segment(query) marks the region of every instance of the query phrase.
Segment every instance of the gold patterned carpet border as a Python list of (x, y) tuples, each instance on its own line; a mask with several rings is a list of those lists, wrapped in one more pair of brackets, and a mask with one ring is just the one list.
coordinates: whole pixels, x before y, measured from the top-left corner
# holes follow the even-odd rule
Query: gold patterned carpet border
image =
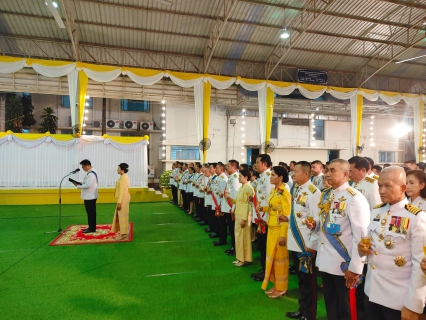
[(102, 244), (106, 243), (129, 242), (133, 242), (133, 223), (129, 223), (129, 234), (124, 237), (118, 232), (111, 232), (112, 224), (96, 225), (96, 232), (88, 233), (81, 232), (89, 226), (86, 225), (72, 225), (68, 227), (57, 237), (53, 240), (50, 246), (76, 245), (87, 244)]

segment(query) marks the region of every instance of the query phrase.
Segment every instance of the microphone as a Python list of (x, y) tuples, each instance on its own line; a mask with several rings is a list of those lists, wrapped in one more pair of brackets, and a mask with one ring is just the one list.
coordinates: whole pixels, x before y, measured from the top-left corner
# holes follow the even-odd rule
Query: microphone
[(72, 174), (76, 173), (80, 171), (79, 167), (78, 169), (75, 170), (70, 173)]

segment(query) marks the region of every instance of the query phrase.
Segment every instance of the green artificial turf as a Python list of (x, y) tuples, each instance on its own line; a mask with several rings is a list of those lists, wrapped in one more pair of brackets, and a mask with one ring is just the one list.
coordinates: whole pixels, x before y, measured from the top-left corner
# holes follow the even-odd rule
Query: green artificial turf
[[(48, 246), (58, 234), (43, 234), (58, 229), (58, 205), (32, 206), (0, 206), (0, 314), (2, 319), (216, 319), (285, 319), (285, 312), (298, 310), (297, 298), (298, 294), (296, 276), (290, 276), (288, 296), (278, 299), (269, 299), (260, 288), (261, 283), (253, 281), (249, 275), (259, 270), (259, 253), (254, 251), (255, 262), (251, 266), (237, 268), (230, 263), (236, 258), (225, 255), (223, 251), (230, 246), (214, 247), (203, 229), (182, 211), (169, 203), (132, 203), (130, 209), (130, 219), (134, 224), (134, 241), (129, 243), (100, 244), (69, 246)], [(85, 224), (87, 220), (83, 205), (62, 205), (62, 228), (75, 224)], [(101, 224), (112, 223), (114, 204), (99, 204), (97, 222)], [(318, 319), (326, 319), (323, 298), (320, 293), (318, 305)]]

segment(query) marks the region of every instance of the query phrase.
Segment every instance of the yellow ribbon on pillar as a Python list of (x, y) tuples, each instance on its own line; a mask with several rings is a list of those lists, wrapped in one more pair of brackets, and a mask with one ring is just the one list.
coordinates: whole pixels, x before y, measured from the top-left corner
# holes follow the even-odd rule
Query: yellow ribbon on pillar
[(78, 75), (79, 81), (79, 132), (82, 133), (82, 126), (84, 117), (84, 113), (86, 100), (86, 96), (88, 84), (88, 77), (83, 70), (80, 70)]
[[(356, 135), (356, 146), (360, 146), (361, 138), (361, 128), (363, 109), (363, 97), (361, 94), (357, 94), (357, 117), (356, 122), (357, 120)], [(356, 153), (357, 156), (361, 155), (360, 154), (360, 152), (357, 148)]]
[[(273, 113), (274, 101), (274, 93), (268, 86), (266, 93), (266, 115), (265, 119), (266, 123), (265, 128), (266, 131), (265, 136), (266, 141), (264, 142), (270, 142), (270, 138), (271, 132)], [(265, 148), (265, 153), (267, 154), (268, 152), (268, 148)]]
[(419, 127), (420, 129), (418, 135), (419, 133), (419, 145), (414, 147), (416, 148), (415, 152), (418, 152), (418, 160), (419, 162), (423, 161), (423, 158), (421, 153), (417, 151), (422, 147), (423, 147), (423, 131), (425, 123), (423, 120), (424, 118), (424, 101), (422, 100), (420, 100), (419, 105), (419, 113), (420, 117), (418, 119), (414, 119), (415, 121), (419, 121), (420, 122)]
[[(204, 82), (203, 99), (203, 140), (208, 138), (209, 128), (210, 109), (211, 89), (211, 84), (208, 82)], [(203, 150), (203, 163), (206, 163), (207, 150)]]

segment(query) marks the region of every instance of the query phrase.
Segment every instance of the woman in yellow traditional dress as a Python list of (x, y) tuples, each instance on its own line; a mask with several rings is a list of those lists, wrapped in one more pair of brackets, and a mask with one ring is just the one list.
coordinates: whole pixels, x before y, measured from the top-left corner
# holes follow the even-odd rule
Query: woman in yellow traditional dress
[(243, 169), (239, 171), (239, 181), (242, 185), (239, 189), (236, 197), (233, 201), (234, 205), (232, 209), (235, 215), (235, 248), (237, 260), (233, 262), (236, 267), (244, 266), (253, 261), (252, 254), (251, 231), (251, 204), (250, 200), (254, 194), (253, 188), (250, 184), (251, 172), (247, 169)]
[[(279, 223), (277, 218), (281, 215), (289, 217), (291, 209), (291, 196), (286, 186), (286, 182), (288, 182), (288, 174), (285, 167), (275, 166), (272, 171), (270, 179), (275, 188), (271, 190), (268, 200), (269, 206), (260, 208), (262, 212), (269, 212), (268, 226), (267, 245), (265, 276), (262, 286), (269, 298), (277, 298), (286, 294), (288, 286), (289, 264), (289, 256), (286, 244), (287, 244), (288, 218), (282, 218), (285, 222)], [(266, 290), (269, 282), (270, 280), (274, 285), (270, 290)]]
[(123, 239), (127, 237), (129, 232), (129, 211), (130, 195), (128, 190), (129, 188), (129, 179), (127, 174), (129, 165), (125, 163), (122, 163), (118, 165), (117, 173), (121, 176), (116, 183), (115, 197), (117, 198), (117, 203), (112, 226), (112, 232), (116, 232), (120, 231), (120, 239)]

